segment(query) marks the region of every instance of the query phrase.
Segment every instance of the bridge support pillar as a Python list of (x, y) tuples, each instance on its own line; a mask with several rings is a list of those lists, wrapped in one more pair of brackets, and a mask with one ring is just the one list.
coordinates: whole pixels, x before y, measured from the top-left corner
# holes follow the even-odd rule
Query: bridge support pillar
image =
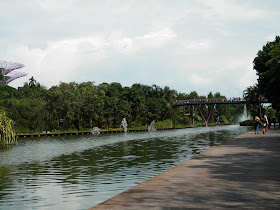
[(208, 127), (208, 122), (210, 118), (213, 111), (215, 105), (212, 106), (214, 107), (212, 107), (208, 117), (207, 120), (207, 122), (203, 114), (200, 109), (199, 105), (197, 105), (197, 108), (201, 115), (205, 123), (205, 126)]

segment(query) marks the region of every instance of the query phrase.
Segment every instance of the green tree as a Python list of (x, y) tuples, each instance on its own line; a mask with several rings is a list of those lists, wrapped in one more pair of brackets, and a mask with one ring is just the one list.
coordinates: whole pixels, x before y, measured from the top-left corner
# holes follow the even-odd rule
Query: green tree
[(81, 93), (77, 83), (73, 82), (67, 83), (60, 82), (59, 86), (55, 86), (50, 89), (49, 98), (51, 114), (51, 119), (57, 123), (56, 127), (60, 126), (59, 125), (59, 120), (61, 119), (65, 119), (64, 124), (65, 122), (65, 128), (75, 128), (79, 130), (80, 129), (81, 111), (82, 104)]
[(260, 91), (258, 85), (259, 84), (255, 84), (255, 85), (247, 87), (243, 92), (243, 96), (246, 100), (248, 103), (248, 104), (247, 108), (252, 115), (261, 115), (261, 106), (259, 101), (261, 97), (260, 95)]
[(0, 69), (0, 81), (4, 79), (3, 70), (5, 69), (1, 68)]
[(9, 114), (12, 119), (14, 119), (16, 128), (18, 130), (26, 129), (34, 131), (39, 129), (43, 131), (45, 124), (46, 108), (45, 110), (46, 102), (41, 99), (32, 98), (14, 99), (14, 98), (9, 101)]
[[(218, 119), (220, 123), (227, 124), (229, 123), (231, 115), (229, 109), (230, 111), (229, 107), (230, 107), (229, 105), (219, 104), (220, 105), (216, 105), (215, 108), (214, 118), (216, 121), (216, 123)], [(223, 96), (218, 92), (216, 92), (213, 97), (218, 99), (225, 98), (227, 97)]]
[(98, 122), (98, 115), (100, 114), (98, 109), (97, 106), (98, 102), (102, 99), (99, 98), (98, 91), (97, 87), (92, 83), (94, 82), (85, 82), (87, 83), (82, 83), (78, 85), (79, 90), (81, 95), (80, 100), (81, 98), (81, 126), (84, 127), (89, 127), (91, 128), (98, 125), (97, 120)]
[(123, 98), (126, 100), (130, 103), (132, 118), (132, 119), (130, 120), (135, 121), (136, 124), (139, 123), (145, 119), (146, 117), (147, 116), (142, 116), (143, 113), (146, 113), (146, 110), (143, 110), (143, 104), (145, 104), (146, 98), (144, 93), (143, 90), (138, 88), (134, 85), (130, 88), (127, 87), (124, 89)]
[(259, 75), (258, 83), (260, 92), (270, 101), (271, 101), (274, 108), (279, 111), (280, 109), (280, 96), (279, 92), (280, 88), (280, 37), (276, 36), (275, 40), (273, 42), (269, 42), (257, 53), (257, 57), (254, 60), (254, 69), (256, 70), (258, 77)]
[(36, 84), (36, 81), (33, 76), (29, 79), (30, 83), (29, 81), (29, 87), (33, 88)]

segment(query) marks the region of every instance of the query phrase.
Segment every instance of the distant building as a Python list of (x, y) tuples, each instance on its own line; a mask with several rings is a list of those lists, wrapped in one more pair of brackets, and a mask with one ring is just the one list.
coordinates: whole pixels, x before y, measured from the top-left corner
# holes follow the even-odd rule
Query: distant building
[(16, 79), (20, 78), (24, 76), (27, 76), (27, 73), (16, 71), (15, 70), (19, 69), (23, 67), (24, 67), (24, 65), (19, 63), (13, 62), (4, 61), (0, 60), (0, 85), (2, 86), (6, 85)]

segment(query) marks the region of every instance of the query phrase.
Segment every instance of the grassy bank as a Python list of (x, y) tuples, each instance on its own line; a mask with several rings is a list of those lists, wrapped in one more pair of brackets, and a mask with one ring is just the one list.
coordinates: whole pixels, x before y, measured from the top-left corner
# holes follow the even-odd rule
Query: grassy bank
[[(81, 133), (85, 132), (86, 133), (91, 132), (91, 128), (82, 128), (78, 130), (76, 129), (56, 130), (48, 131), (36, 130), (30, 131), (32, 130), (16, 130), (17, 135), (24, 134), (37, 134), (48, 133), (53, 134), (72, 133)], [(175, 124), (170, 120), (166, 120), (164, 121), (160, 121), (155, 124), (157, 129), (177, 129), (195, 127), (204, 127), (205, 125), (202, 121), (201, 123), (189, 124)], [(144, 130), (148, 130), (148, 125), (144, 126), (134, 126), (128, 127), (128, 131)], [(120, 127), (116, 128), (104, 128), (99, 131), (102, 132), (111, 132), (109, 131), (116, 132), (120, 132), (124, 130)], [(228, 124), (223, 124), (209, 123), (208, 126), (225, 125), (230, 125)]]

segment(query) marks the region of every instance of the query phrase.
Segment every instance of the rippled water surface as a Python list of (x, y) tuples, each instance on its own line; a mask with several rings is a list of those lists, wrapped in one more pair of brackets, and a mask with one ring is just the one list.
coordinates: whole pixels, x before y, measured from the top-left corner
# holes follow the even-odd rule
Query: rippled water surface
[(93, 135), (48, 137), (19, 139), (18, 145), (0, 150), (0, 209), (87, 209), (156, 175), (200, 153), (233, 137), (246, 132), (248, 128), (236, 126), (217, 126), (217, 127), (182, 129), (166, 131)]

